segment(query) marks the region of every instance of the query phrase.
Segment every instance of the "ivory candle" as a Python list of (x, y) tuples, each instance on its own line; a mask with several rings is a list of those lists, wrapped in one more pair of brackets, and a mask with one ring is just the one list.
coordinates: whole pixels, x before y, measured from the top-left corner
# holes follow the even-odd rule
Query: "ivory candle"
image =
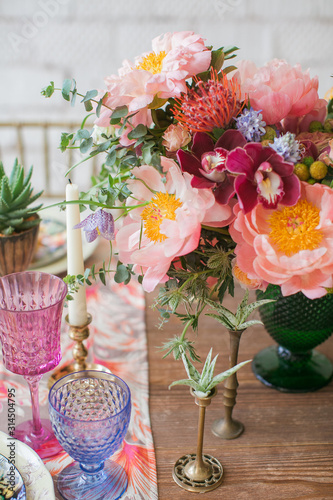
[[(80, 215), (79, 204), (68, 204), (66, 207), (67, 244), (67, 273), (73, 275), (84, 274), (84, 266), (82, 242), (81, 229), (72, 229), (76, 224), (80, 223)], [(85, 286), (80, 286), (78, 292), (73, 293), (73, 300), (69, 301), (68, 302), (69, 325), (80, 326), (86, 324), (87, 320), (86, 291)], [(78, 186), (74, 184), (68, 184), (66, 187), (66, 201), (73, 201), (79, 199), (79, 193)]]

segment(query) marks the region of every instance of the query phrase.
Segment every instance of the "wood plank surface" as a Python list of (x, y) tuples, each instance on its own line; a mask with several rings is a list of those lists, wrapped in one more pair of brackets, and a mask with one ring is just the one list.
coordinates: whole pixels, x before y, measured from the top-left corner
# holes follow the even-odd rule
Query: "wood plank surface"
[[(222, 485), (214, 491), (205, 494), (205, 498), (231, 500), (333, 499), (333, 382), (316, 392), (301, 394), (289, 394), (280, 392), (265, 386), (254, 377), (250, 364), (238, 371), (239, 385), (234, 417), (244, 423), (245, 431), (239, 438), (227, 441), (215, 437), (211, 431), (212, 421), (223, 416), (223, 384), (207, 409), (204, 442), (204, 451), (218, 458), (224, 467), (224, 479)], [(174, 360), (172, 355), (162, 361), (162, 354), (157, 348), (168, 339), (181, 332), (181, 326), (177, 318), (173, 318), (159, 331), (158, 311), (151, 309), (155, 294), (148, 294), (147, 299), (146, 319), (149, 353), (150, 387), (150, 413), (156, 453), (159, 495), (159, 500), (190, 499), (197, 495), (181, 489), (172, 479), (173, 464), (182, 455), (196, 452), (198, 409), (186, 386), (177, 386), (168, 391), (168, 386), (172, 381), (186, 377), (182, 362)], [(195, 341), (199, 355), (204, 359), (212, 345), (214, 353), (220, 353), (216, 369), (218, 373), (228, 368), (229, 339), (227, 331), (212, 318), (204, 317), (199, 324), (199, 336), (191, 333), (190, 338)], [(245, 331), (240, 341), (239, 361), (250, 359), (260, 350), (274, 343), (263, 327), (257, 326)], [(317, 348), (333, 359), (333, 337)], [(235, 311), (237, 301), (229, 298), (226, 305)]]

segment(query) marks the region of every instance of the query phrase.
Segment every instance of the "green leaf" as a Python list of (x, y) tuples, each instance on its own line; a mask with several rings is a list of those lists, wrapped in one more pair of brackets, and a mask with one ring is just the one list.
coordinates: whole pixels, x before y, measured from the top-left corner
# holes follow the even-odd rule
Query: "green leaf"
[(222, 69), (224, 70), (222, 70), (224, 74), (227, 74), (235, 70), (237, 70), (237, 67), (235, 66), (229, 66), (225, 68)]
[(52, 80), (49, 85), (45, 87), (41, 90), (41, 94), (47, 98), (49, 98), (53, 95), (54, 91), (54, 83)]
[(196, 389), (197, 385), (197, 383), (190, 379), (182, 379), (184, 380), (180, 380), (172, 382), (169, 386), (169, 390), (170, 388), (176, 385), (186, 385), (191, 387), (194, 389)]
[(128, 270), (124, 264), (119, 264), (118, 263), (116, 272), (114, 276), (114, 281), (117, 283), (121, 283), (125, 282), (128, 278), (129, 277), (129, 273)]
[(107, 150), (110, 146), (112, 144), (112, 140), (110, 139), (106, 141), (105, 142), (100, 144), (96, 149), (97, 152), (103, 152)]
[(240, 329), (244, 330), (249, 327), (257, 324), (262, 325), (263, 323), (259, 320), (252, 320), (242, 323), (239, 325)]
[(100, 268), (99, 271), (99, 277), (104, 286), (106, 286), (106, 279), (105, 270), (104, 268)]
[(62, 86), (62, 95), (65, 100), (70, 101), (70, 92), (72, 84), (72, 81), (69, 79), (65, 79)]
[(98, 95), (98, 91), (96, 90), (89, 90), (86, 94), (81, 101), (81, 103), (84, 102), (82, 103), (89, 101)]
[(87, 112), (90, 112), (93, 108), (91, 101), (85, 101), (84, 104), (85, 108)]
[(147, 127), (142, 124), (138, 124), (128, 135), (128, 138), (131, 139), (137, 139), (143, 137), (147, 134)]
[(87, 139), (90, 137), (91, 133), (86, 129), (79, 129), (76, 133), (74, 139), (74, 141), (78, 140)]
[(154, 97), (152, 102), (148, 105), (148, 109), (154, 109), (161, 108), (168, 100), (169, 99), (165, 99), (158, 97), (157, 93)]
[[(6, 175), (5, 172), (2, 161), (0, 161), (0, 182), (2, 178), (2, 177)], [(17, 162), (17, 159), (16, 160)]]
[(105, 163), (106, 166), (113, 166), (117, 158), (115, 149), (114, 151), (109, 152), (109, 153), (106, 158)]
[(182, 353), (182, 358), (184, 366), (189, 378), (194, 381), (197, 382), (199, 382), (200, 378), (200, 374), (198, 371), (187, 357), (186, 354)]
[(1, 183), (1, 198), (6, 204), (10, 204), (12, 200), (12, 191), (11, 191), (8, 178), (6, 176), (2, 178)]
[(275, 300), (273, 299), (266, 299), (258, 301), (257, 301), (250, 304), (243, 308), (241, 319), (242, 322), (256, 309), (263, 305), (271, 302), (275, 302)]
[(209, 313), (205, 314), (215, 319), (229, 330), (234, 330), (235, 328), (234, 324), (231, 324), (227, 319), (215, 314)]
[(93, 144), (93, 138), (91, 137), (88, 138), (90, 139), (83, 139), (80, 145), (80, 151), (82, 154), (86, 154), (91, 148)]
[(207, 390), (211, 390), (217, 385), (232, 375), (236, 372), (242, 367), (252, 361), (253, 360), (249, 360), (242, 362), (227, 370), (215, 376), (210, 384), (207, 388)]
[[(120, 106), (115, 109), (111, 116), (110, 123), (113, 124), (118, 123), (118, 120), (128, 115), (128, 110), (127, 106)], [(114, 121), (115, 120), (117, 121)]]
[(215, 69), (218, 73), (219, 72), (223, 65), (224, 59), (224, 53), (222, 48), (220, 48), (211, 52), (211, 67)]
[(103, 94), (105, 95), (99, 100), (96, 110), (96, 116), (99, 117), (100, 115), (101, 109), (103, 102), (103, 100), (107, 94)]

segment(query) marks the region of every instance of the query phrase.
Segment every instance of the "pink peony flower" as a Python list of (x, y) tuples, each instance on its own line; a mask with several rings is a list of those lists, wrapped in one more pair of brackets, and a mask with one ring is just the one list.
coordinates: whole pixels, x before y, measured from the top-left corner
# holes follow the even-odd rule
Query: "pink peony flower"
[(146, 165), (134, 168), (132, 172), (136, 178), (127, 182), (133, 194), (133, 198), (127, 201), (129, 206), (150, 202), (144, 206), (132, 209), (124, 221), (124, 226), (117, 232), (116, 239), (120, 260), (126, 264), (135, 264), (136, 271), (144, 273), (143, 287), (147, 292), (152, 291), (158, 283), (164, 282), (168, 279), (166, 274), (172, 261), (177, 257), (188, 254), (198, 246), (201, 232), (201, 223), (211, 226), (222, 227), (231, 223), (234, 217), (231, 206), (217, 204), (211, 189), (203, 189), (199, 190), (191, 187), (191, 175), (187, 173), (182, 174), (178, 166), (173, 160), (162, 157), (161, 162), (165, 175), (161, 175), (154, 167)]
[(293, 172), (294, 166), (292, 162), (287, 162), (277, 153), (272, 149), (268, 147), (263, 147), (262, 143), (248, 143), (242, 148), (238, 147), (229, 153), (226, 160), (226, 166), (227, 170), (238, 175), (235, 181), (235, 188), (240, 206), (245, 213), (250, 212), (259, 202), (266, 208), (276, 208), (279, 203), (286, 205), (294, 205), (297, 201), (300, 195), (300, 182), (297, 176)]
[[(135, 63), (126, 60), (117, 75), (113, 75), (105, 79), (108, 94), (103, 102), (112, 109), (126, 105), (130, 113), (141, 112), (132, 118), (132, 124), (135, 126), (140, 123), (151, 125), (151, 115), (148, 106), (152, 104), (156, 95), (161, 99), (167, 99), (171, 97), (178, 97), (182, 92), (186, 92), (185, 80), (196, 74), (207, 70), (211, 60), (211, 51), (207, 49), (202, 38), (193, 32), (168, 33), (152, 40), (152, 52), (143, 54), (135, 59)], [(107, 108), (95, 123), (100, 126), (108, 126), (111, 112)]]
[(318, 298), (326, 294), (325, 287), (332, 287), (333, 263), (333, 190), (325, 185), (319, 184), (312, 185), (301, 182), (301, 198), (295, 206), (289, 207), (278, 206), (277, 210), (265, 210), (262, 205), (257, 205), (249, 214), (244, 214), (239, 205), (235, 207), (236, 218), (229, 231), (233, 239), (237, 244), (235, 251), (239, 268), (251, 279), (260, 279), (268, 283), (279, 285), (284, 296), (291, 295), (301, 291), (310, 299)]
[(267, 125), (276, 124), (285, 118), (290, 116), (299, 117), (307, 114), (312, 111), (318, 102), (319, 98), (318, 93), (318, 77), (310, 78), (309, 71), (303, 72), (299, 63), (293, 67), (283, 60), (274, 59), (259, 69), (252, 61), (242, 61), (238, 64), (238, 68), (243, 96), (247, 95), (253, 108), (258, 111), (260, 110)]
[(168, 152), (175, 152), (179, 149), (187, 145), (191, 140), (191, 136), (188, 130), (178, 124), (171, 124), (166, 130), (163, 135), (163, 139), (162, 144)]

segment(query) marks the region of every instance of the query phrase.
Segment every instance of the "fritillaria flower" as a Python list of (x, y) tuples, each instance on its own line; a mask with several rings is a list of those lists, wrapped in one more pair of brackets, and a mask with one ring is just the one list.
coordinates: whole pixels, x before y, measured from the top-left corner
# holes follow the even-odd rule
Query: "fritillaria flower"
[(238, 147), (229, 153), (226, 160), (226, 168), (233, 173), (238, 174), (235, 181), (235, 188), (241, 209), (246, 213), (250, 212), (259, 202), (265, 207), (263, 208), (275, 209), (279, 203), (290, 206), (295, 204), (299, 198), (300, 194), (300, 181), (293, 172), (294, 167), (293, 163), (285, 161), (282, 156), (269, 147), (265, 147), (260, 143), (248, 143), (242, 148)]
[(237, 147), (241, 147), (246, 144), (246, 140), (242, 134), (238, 131), (229, 129), (217, 140), (216, 145), (209, 135), (202, 132), (198, 132), (194, 135), (192, 149), (192, 153), (181, 150), (176, 154), (183, 172), (187, 172), (193, 175), (191, 183), (192, 187), (201, 188), (212, 188), (216, 201), (221, 204), (226, 204), (235, 192), (234, 183), (234, 178), (226, 170), (226, 159), (229, 151)]
[(186, 93), (176, 100), (175, 108), (173, 111), (176, 120), (192, 132), (211, 132), (216, 128), (221, 129), (226, 128), (234, 117), (239, 113), (242, 107), (240, 100), (240, 89), (237, 80), (228, 80), (227, 76), (223, 73), (217, 74), (215, 70), (211, 70), (211, 78), (206, 82), (194, 77), (195, 85)]
[(90, 242), (94, 241), (99, 235), (108, 240), (114, 240), (114, 220), (112, 214), (104, 211), (103, 209), (100, 209), (90, 215), (78, 224), (73, 227), (73, 229), (77, 229), (82, 228), (85, 232), (87, 241)]

